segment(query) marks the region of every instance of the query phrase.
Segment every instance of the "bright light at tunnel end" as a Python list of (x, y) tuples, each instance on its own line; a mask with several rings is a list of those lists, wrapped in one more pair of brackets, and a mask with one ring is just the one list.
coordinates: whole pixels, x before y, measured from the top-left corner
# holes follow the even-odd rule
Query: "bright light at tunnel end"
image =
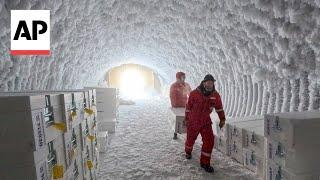
[(122, 97), (134, 100), (140, 99), (144, 99), (147, 97), (147, 93), (145, 89), (146, 87), (146, 80), (140, 72), (134, 69), (128, 69), (124, 71), (123, 71), (120, 78), (120, 94)]

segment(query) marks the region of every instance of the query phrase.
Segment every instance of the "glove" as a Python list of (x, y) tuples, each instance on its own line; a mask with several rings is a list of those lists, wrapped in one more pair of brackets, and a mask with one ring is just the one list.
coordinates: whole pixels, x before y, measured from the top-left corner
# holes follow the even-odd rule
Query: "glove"
[(220, 121), (219, 126), (221, 130), (224, 126), (225, 124), (225, 121)]

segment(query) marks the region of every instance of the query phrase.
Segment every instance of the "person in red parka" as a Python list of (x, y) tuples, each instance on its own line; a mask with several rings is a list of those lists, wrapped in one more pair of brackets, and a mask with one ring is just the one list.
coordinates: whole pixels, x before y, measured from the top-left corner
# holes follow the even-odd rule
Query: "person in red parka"
[(191, 91), (190, 85), (189, 84), (185, 82), (185, 77), (186, 79), (185, 73), (181, 72), (177, 72), (176, 75), (176, 82), (171, 85), (170, 90), (170, 94), (171, 106), (174, 107), (185, 107), (188, 99), (189, 94)]
[(191, 159), (193, 155), (191, 155), (195, 141), (199, 133), (201, 134), (203, 143), (201, 152), (200, 163), (201, 167), (208, 172), (214, 172), (214, 168), (210, 164), (211, 154), (213, 149), (214, 143), (214, 137), (210, 115), (213, 109), (217, 112), (220, 120), (219, 127), (222, 128), (225, 123), (225, 116), (221, 99), (219, 93), (215, 89), (214, 82), (216, 81), (212, 75), (208, 74), (197, 88), (191, 92), (188, 101), (186, 108), (185, 114), (187, 127), (187, 138), (185, 144), (186, 159)]

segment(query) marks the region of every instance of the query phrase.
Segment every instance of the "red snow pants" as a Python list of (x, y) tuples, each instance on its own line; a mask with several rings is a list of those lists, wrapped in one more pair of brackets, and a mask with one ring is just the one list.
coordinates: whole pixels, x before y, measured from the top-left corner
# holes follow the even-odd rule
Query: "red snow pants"
[(187, 138), (185, 144), (185, 152), (191, 154), (192, 150), (193, 150), (193, 146), (199, 134), (201, 135), (203, 144), (202, 145), (201, 155), (200, 160), (200, 164), (210, 165), (211, 154), (213, 149), (214, 143), (214, 136), (211, 124), (209, 124), (202, 127), (199, 127), (199, 129), (193, 128), (195, 127), (189, 126), (187, 128)]

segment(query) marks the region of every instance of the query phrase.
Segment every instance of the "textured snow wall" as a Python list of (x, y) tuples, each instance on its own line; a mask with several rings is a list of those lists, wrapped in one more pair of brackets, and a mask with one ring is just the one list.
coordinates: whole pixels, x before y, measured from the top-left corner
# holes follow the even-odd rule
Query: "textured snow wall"
[[(194, 88), (207, 72), (211, 72), (218, 80), (217, 85), (223, 99), (228, 116), (242, 116), (274, 112), (293, 111), (320, 110), (319, 88), (320, 71), (320, 0), (174, 0), (79, 0), (75, 1), (63, 0), (0, 0), (0, 91), (6, 91), (32, 89), (46, 89), (79, 88), (83, 86), (97, 84), (110, 68), (126, 63), (135, 63), (147, 66), (152, 69), (168, 83), (173, 82), (177, 69), (187, 72), (189, 81)], [(9, 53), (10, 41), (10, 9), (51, 9), (52, 53), (51, 57), (10, 57)]]

